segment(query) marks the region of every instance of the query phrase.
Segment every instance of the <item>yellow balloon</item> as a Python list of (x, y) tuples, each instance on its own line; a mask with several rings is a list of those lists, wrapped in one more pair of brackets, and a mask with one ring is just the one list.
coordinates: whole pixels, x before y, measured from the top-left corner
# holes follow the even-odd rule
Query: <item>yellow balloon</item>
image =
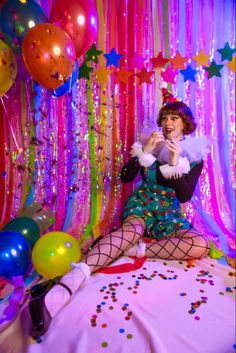
[(0, 40), (0, 96), (1, 96), (10, 89), (14, 82), (16, 78), (17, 74), (17, 64), (12, 50), (4, 41)]
[(51, 279), (58, 276), (62, 276), (71, 270), (71, 263), (79, 261), (81, 257), (81, 253), (79, 243), (79, 241), (71, 235), (64, 232), (54, 231), (45, 234), (38, 239), (33, 248), (32, 253), (32, 262), (34, 267), (38, 273), (47, 278)]

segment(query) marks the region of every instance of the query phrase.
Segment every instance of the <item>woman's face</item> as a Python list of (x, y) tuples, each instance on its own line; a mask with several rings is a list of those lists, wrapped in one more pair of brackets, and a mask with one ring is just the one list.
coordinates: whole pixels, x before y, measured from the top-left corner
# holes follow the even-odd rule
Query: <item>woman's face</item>
[(177, 113), (173, 113), (167, 112), (163, 114), (161, 121), (161, 125), (163, 133), (166, 139), (170, 140), (173, 139), (178, 140), (182, 140), (183, 138), (184, 124), (182, 119)]

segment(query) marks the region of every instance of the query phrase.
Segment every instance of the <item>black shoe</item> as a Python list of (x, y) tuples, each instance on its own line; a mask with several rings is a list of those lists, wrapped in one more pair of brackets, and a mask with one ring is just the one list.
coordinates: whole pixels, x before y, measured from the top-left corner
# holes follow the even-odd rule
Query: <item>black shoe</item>
[(31, 336), (36, 339), (44, 335), (48, 331), (50, 324), (52, 318), (45, 304), (45, 298), (47, 293), (57, 284), (62, 286), (69, 291), (70, 295), (72, 295), (71, 289), (64, 284), (60, 282), (60, 277), (56, 277), (55, 279), (50, 280), (37, 284), (32, 287), (30, 291), (31, 299), (29, 303), (29, 310), (32, 322), (32, 329)]

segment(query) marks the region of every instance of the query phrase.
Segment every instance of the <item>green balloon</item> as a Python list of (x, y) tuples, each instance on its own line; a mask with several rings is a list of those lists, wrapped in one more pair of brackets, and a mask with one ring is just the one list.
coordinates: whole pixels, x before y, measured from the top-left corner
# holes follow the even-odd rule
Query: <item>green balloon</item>
[(36, 242), (39, 238), (40, 234), (40, 230), (38, 225), (37, 224), (33, 219), (26, 217), (19, 217), (14, 219), (13, 219), (4, 226), (3, 231), (7, 230), (16, 231), (24, 236), (27, 240), (32, 248)]

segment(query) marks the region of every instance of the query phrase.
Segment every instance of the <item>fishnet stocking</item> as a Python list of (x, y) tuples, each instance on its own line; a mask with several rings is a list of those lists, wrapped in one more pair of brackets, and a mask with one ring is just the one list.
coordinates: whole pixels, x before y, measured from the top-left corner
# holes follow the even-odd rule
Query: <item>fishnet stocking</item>
[(207, 255), (210, 249), (209, 243), (206, 237), (198, 233), (195, 229), (191, 228), (191, 229), (176, 230), (176, 231), (170, 234), (168, 238), (163, 239), (159, 240), (152, 240), (152, 242), (146, 244), (146, 251), (145, 255), (148, 257), (155, 257), (168, 260), (182, 260), (195, 259), (203, 257)]
[(92, 273), (99, 268), (106, 266), (123, 254), (125, 250), (126, 250), (135, 244), (142, 236), (144, 232), (145, 228), (145, 223), (143, 219), (139, 217), (131, 215), (127, 218), (120, 229), (116, 230), (101, 238), (98, 243), (94, 245), (84, 258), (83, 260), (90, 268)]

